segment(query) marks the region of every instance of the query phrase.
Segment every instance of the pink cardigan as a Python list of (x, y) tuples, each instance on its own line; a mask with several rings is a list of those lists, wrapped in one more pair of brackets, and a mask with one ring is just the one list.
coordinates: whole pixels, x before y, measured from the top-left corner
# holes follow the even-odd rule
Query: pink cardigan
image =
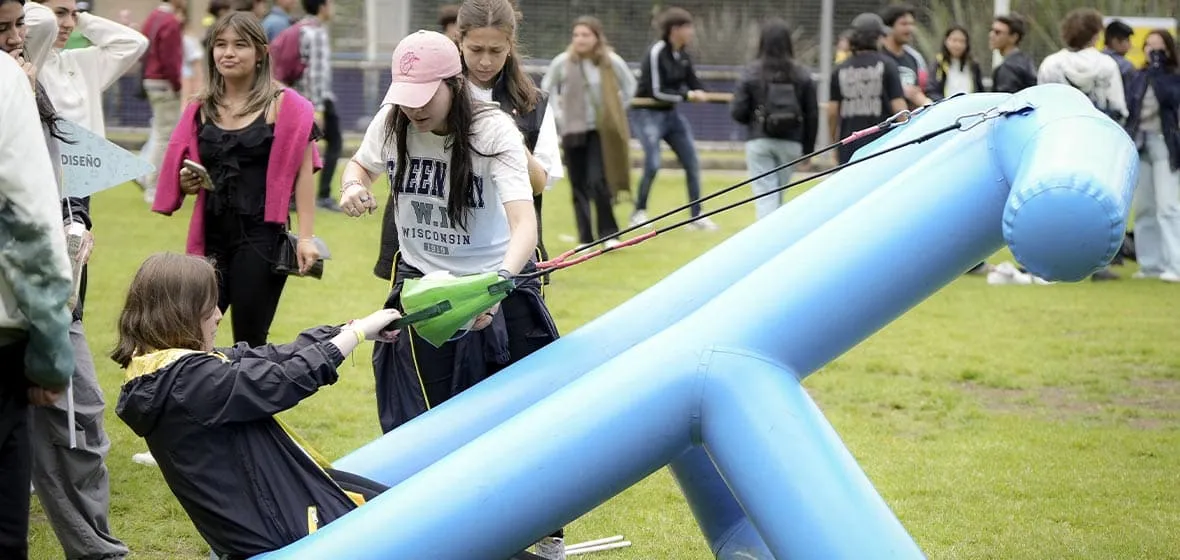
[[(310, 102), (291, 89), (286, 89), (282, 96), (275, 127), (273, 146), (268, 160), (264, 220), (269, 223), (287, 224), (289, 220), (289, 205), (314, 122), (314, 109)], [(194, 102), (187, 106), (170, 138), (158, 177), (155, 197), (152, 210), (165, 215), (170, 215), (181, 207), (185, 197), (180, 188), (179, 175), (183, 160), (188, 159), (199, 163), (197, 115), (201, 104)], [(186, 253), (205, 257), (205, 219), (204, 212), (206, 192), (202, 189), (197, 194), (196, 204), (193, 210), (186, 246)], [(317, 146), (313, 145), (313, 165), (316, 172), (323, 167)]]

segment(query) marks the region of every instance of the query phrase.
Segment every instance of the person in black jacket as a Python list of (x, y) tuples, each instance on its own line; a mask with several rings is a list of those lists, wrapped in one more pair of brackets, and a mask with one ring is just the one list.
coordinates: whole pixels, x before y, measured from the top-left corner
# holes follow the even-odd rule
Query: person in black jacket
[(1135, 256), (1140, 268), (1132, 278), (1149, 278), (1180, 284), (1180, 58), (1174, 37), (1166, 29), (1155, 29), (1145, 37), (1144, 50), (1148, 60), (1147, 66), (1126, 75), (1127, 102), (1130, 114), (1125, 127), (1139, 147), (1141, 165), (1133, 203)]
[(1026, 31), (1025, 20), (1014, 12), (1007, 15), (997, 16), (993, 21), (989, 34), (989, 45), (991, 49), (998, 50), (1003, 57), (1003, 62), (993, 70), (993, 92), (1016, 93), (1026, 88), (1037, 85), (1037, 67), (1031, 58), (1018, 48)]
[[(816, 86), (809, 72), (794, 62), (790, 28), (783, 19), (773, 18), (763, 26), (759, 43), (758, 58), (748, 65), (736, 89), (731, 106), (731, 114), (735, 121), (747, 125), (747, 172), (751, 177), (761, 175), (813, 151), (818, 127), (818, 107)], [(792, 165), (756, 181), (752, 186), (755, 195), (766, 193), (790, 182), (794, 169)], [(782, 205), (782, 192), (758, 199), (755, 203), (757, 220), (765, 217)]]
[(217, 306), (217, 283), (213, 266), (201, 258), (164, 253), (148, 257), (133, 279), (118, 324), (118, 344), (111, 356), (127, 373), (116, 407), (117, 416), (147, 442), (166, 482), (206, 542), (220, 558), (245, 558), (286, 546), (337, 519), (387, 489), (379, 483), (333, 469), (314, 450), (302, 444), (275, 416), (337, 380), (337, 367), (363, 340), (390, 340), (397, 334), (384, 329), (401, 315), (387, 308), (340, 328), (324, 326), (303, 332), (292, 345), (251, 348), (244, 343), (215, 351), (213, 344), (221, 314)]
[[(641, 63), (640, 76), (635, 97), (651, 101), (635, 110), (636, 134), (644, 150), (644, 170), (631, 220), (633, 226), (647, 221), (646, 207), (651, 188), (661, 164), (660, 141), (666, 141), (675, 153), (685, 171), (690, 202), (698, 200), (701, 194), (699, 162), (689, 121), (677, 109), (678, 104), (685, 101), (705, 101), (704, 85), (697, 76), (690, 56), (685, 49), (695, 38), (692, 15), (684, 9), (673, 7), (664, 11), (659, 18), (662, 38), (650, 47)], [(708, 217), (691, 223), (692, 228), (716, 231), (717, 227)], [(701, 214), (701, 204), (693, 203), (690, 214), (695, 217)]]

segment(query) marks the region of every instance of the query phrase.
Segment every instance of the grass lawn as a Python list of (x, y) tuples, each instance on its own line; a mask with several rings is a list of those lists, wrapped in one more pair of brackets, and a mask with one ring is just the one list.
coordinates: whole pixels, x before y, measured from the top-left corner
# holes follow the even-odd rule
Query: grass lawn
[[(1118, 283), (989, 287), (981, 277), (963, 277), (806, 381), (806, 385), (888, 503), (931, 558), (1176, 558), (1180, 553), (1180, 357), (1180, 287), (1130, 279), (1130, 267)], [(139, 559), (205, 559), (208, 551), (155, 469), (131, 463), (130, 456), (147, 448), (113, 413), (122, 374), (106, 356), (113, 345), (113, 326), (129, 281), (141, 260), (157, 250), (182, 251), (188, 213), (170, 218), (149, 214), (136, 187), (123, 186), (94, 199), (97, 246), (91, 270), (86, 324), (107, 399), (113, 528)], [(753, 208), (747, 207), (719, 217), (720, 233), (679, 232), (555, 275), (547, 299), (562, 331), (567, 333), (627, 299), (753, 221)], [(294, 279), (287, 284), (271, 339), (285, 341), (305, 327), (359, 317), (381, 305), (387, 286), (371, 274), (378, 243), (378, 216), (359, 221), (320, 213), (316, 229), (334, 251), (323, 281)], [(663, 470), (567, 527), (569, 543), (622, 534), (635, 544), (628, 550), (591, 555), (605, 560), (711, 558), (673, 479)], [(340, 381), (283, 416), (330, 457), (344, 455), (379, 435), (367, 347), (344, 365)], [(571, 246), (574, 231), (567, 184), (562, 183), (546, 199), (546, 243), (554, 253)], [(33, 507), (32, 559), (61, 558), (61, 551), (39, 508)], [(667, 209), (684, 201), (683, 176), (666, 171), (655, 188), (652, 210)], [(715, 191), (736, 180), (733, 173), (706, 174), (706, 190)], [(227, 319), (218, 340), (230, 342)], [(630, 204), (616, 208), (621, 221), (626, 219)]]

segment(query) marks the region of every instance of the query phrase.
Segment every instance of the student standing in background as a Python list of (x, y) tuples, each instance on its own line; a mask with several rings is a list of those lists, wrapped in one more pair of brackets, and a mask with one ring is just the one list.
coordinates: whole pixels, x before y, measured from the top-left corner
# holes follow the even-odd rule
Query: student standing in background
[[(747, 125), (747, 140), (746, 144), (747, 172), (750, 176), (762, 175), (814, 150), (819, 120), (816, 86), (809, 72), (794, 61), (790, 27), (782, 19), (774, 18), (763, 25), (759, 45), (758, 58), (748, 65), (737, 87), (731, 106), (731, 115), (735, 121)], [(762, 195), (790, 182), (794, 169), (792, 165), (756, 181), (751, 187), (755, 195)], [(782, 205), (782, 191), (776, 194), (765, 196), (755, 201), (756, 218), (761, 220)]]
[[(110, 506), (109, 479), (105, 459), (111, 445), (104, 428), (105, 404), (82, 323), (86, 286), (86, 267), (83, 263), (78, 297), (69, 334), (77, 363), (72, 379), (73, 408), (78, 434), (72, 446), (69, 430), (69, 404), (64, 397), (47, 406), (33, 407), (30, 420), (33, 431), (34, 489), (67, 559), (120, 559), (128, 554), (128, 547), (113, 535), (109, 522)], [(102, 94), (133, 66), (148, 47), (147, 38), (130, 28), (97, 16), (79, 12), (74, 0), (43, 0), (26, 8), (26, 21), (55, 18), (58, 30), (54, 47), (37, 76), (60, 118), (68, 120), (99, 136), (106, 136)], [(73, 226), (90, 230), (89, 199), (67, 198), (63, 204), (63, 217)], [(91, 46), (67, 49), (68, 39), (75, 33), (85, 38)]]
[(140, 30), (149, 41), (149, 46), (143, 60), (143, 87), (152, 110), (151, 135), (155, 140), (145, 157), (155, 170), (148, 174), (143, 183), (145, 201), (150, 205), (154, 201), (159, 170), (162, 164), (167, 142), (179, 119), (182, 103), (181, 97), (184, 56), (183, 28), (179, 16), (187, 7), (187, 0), (162, 0), (161, 4), (147, 17)]
[[(550, 94), (561, 136), (571, 185), (579, 243), (586, 244), (601, 238), (610, 238), (604, 244), (610, 248), (619, 242), (610, 236), (620, 231), (612, 209), (616, 192), (629, 189), (630, 173), (628, 141), (630, 136), (625, 107), (630, 103), (636, 82), (625, 61), (613, 51), (607, 42), (601, 22), (592, 16), (582, 16), (574, 22), (570, 47), (552, 60), (541, 87)], [(592, 208), (598, 220), (592, 220)]]
[(998, 16), (993, 20), (989, 35), (989, 47), (999, 52), (1003, 58), (1002, 63), (993, 70), (993, 79), (992, 90), (996, 92), (1015, 93), (1037, 84), (1037, 67), (1033, 60), (1018, 48), (1026, 32), (1025, 21), (1020, 15), (1012, 14)]
[(941, 51), (936, 58), (926, 90), (927, 97), (932, 100), (940, 100), (961, 93), (975, 93), (984, 91), (982, 72), (979, 64), (972, 56), (970, 46), (970, 37), (966, 28), (959, 25), (953, 25), (945, 32)]
[[(685, 49), (696, 38), (692, 15), (686, 10), (673, 7), (665, 10), (659, 17), (661, 39), (652, 45), (641, 63), (640, 76), (635, 97), (653, 99), (655, 105), (635, 109), (636, 135), (644, 149), (644, 169), (630, 222), (634, 226), (647, 221), (646, 207), (652, 186), (661, 165), (660, 142), (665, 141), (672, 148), (685, 172), (692, 217), (700, 216), (702, 209), (697, 201), (701, 196), (700, 166), (690, 123), (677, 106), (686, 101), (704, 101), (706, 97), (703, 84), (697, 76), (690, 56)], [(704, 218), (688, 224), (690, 229), (714, 231), (719, 228), (710, 218)]]
[(343, 142), (333, 85), (331, 60), (332, 54), (331, 40), (328, 27), (334, 12), (334, 0), (303, 0), (303, 7), (307, 15), (300, 24), (300, 51), (307, 64), (306, 70), (296, 86), (297, 90), (314, 105), (316, 114), (316, 123), (322, 132), (326, 146), (316, 199), (316, 207), (331, 212), (341, 212), (340, 208), (332, 196), (331, 187), (337, 165), (342, 153)]
[(879, 15), (888, 30), (880, 50), (896, 64), (907, 104), (911, 109), (928, 104), (930, 100), (924, 93), (928, 79), (927, 64), (920, 52), (913, 47), (916, 9), (911, 6), (901, 4), (888, 6)]
[(268, 41), (273, 41), (280, 33), (293, 25), (296, 20), (292, 14), (297, 4), (297, 0), (274, 0), (269, 12), (263, 18), (261, 23), (267, 36)]
[[(830, 101), (828, 105), (828, 114), (830, 130), (837, 132), (836, 137), (843, 138), (862, 129), (878, 124), (891, 115), (906, 109), (904, 94), (897, 66), (890, 57), (882, 54), (878, 48), (879, 39), (889, 32), (878, 15), (870, 13), (861, 13), (852, 22), (853, 31), (850, 41), (853, 55), (833, 70), (833, 76), (830, 82)], [(873, 140), (871, 136), (847, 145), (841, 145), (838, 150), (838, 160), (841, 164), (850, 161), (855, 151)]]

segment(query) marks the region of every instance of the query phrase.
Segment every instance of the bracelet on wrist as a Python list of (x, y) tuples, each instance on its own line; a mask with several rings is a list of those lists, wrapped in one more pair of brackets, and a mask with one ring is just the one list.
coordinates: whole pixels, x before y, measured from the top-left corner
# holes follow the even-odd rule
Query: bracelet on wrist
[(349, 188), (353, 186), (358, 186), (362, 188), (365, 188), (364, 184), (361, 181), (353, 179), (354, 180), (349, 180), (343, 183), (340, 189), (341, 194), (346, 193)]
[(357, 338), (357, 344), (358, 346), (364, 343), (366, 339), (366, 335), (362, 330), (357, 328), (351, 329)]

